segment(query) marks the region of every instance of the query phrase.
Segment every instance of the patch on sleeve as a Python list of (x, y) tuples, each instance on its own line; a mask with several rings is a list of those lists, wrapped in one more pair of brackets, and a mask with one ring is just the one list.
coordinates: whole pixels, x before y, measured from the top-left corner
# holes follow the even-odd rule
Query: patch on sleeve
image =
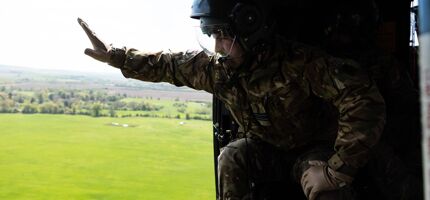
[(250, 102), (250, 104), (254, 118), (263, 126), (271, 126), (271, 121), (270, 123), (269, 117), (267, 113), (263, 102), (267, 100), (267, 97), (262, 98), (264, 99), (258, 98), (257, 98)]

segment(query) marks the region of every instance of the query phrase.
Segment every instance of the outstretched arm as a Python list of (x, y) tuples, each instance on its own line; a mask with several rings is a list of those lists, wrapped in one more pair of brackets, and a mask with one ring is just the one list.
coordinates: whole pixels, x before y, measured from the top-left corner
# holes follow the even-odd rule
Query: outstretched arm
[(85, 54), (99, 61), (107, 63), (112, 66), (120, 69), (125, 77), (130, 78), (153, 82), (168, 82), (177, 86), (187, 86), (195, 89), (202, 90), (213, 93), (213, 84), (214, 74), (213, 70), (215, 63), (213, 59), (202, 52), (198, 52), (162, 53), (164, 52), (150, 53), (142, 52), (135, 49), (117, 48), (106, 45), (89, 27), (82, 19), (78, 18), (78, 22), (84, 30), (94, 47), (85, 49)]
[(211, 93), (213, 92), (214, 72), (215, 62), (202, 51), (198, 52), (198, 51), (174, 53), (165, 53), (161, 52), (155, 53), (145, 53), (134, 49), (131, 49), (126, 52), (124, 65), (121, 69), (124, 76), (130, 78), (153, 82), (168, 82), (177, 86), (186, 86), (200, 90), (204, 90)]

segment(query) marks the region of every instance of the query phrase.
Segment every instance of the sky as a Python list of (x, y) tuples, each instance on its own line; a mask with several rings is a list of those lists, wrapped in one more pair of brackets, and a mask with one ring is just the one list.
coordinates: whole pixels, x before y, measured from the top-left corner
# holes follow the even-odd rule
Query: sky
[(98, 72), (111, 72), (117, 70), (107, 65), (94, 60), (83, 53), (85, 48), (92, 47), (84, 32), (77, 22), (78, 16), (87, 22), (92, 30), (106, 43), (118, 47), (124, 46), (150, 52), (163, 50), (180, 51), (191, 49), (200, 49), (195, 34), (199, 22), (190, 18), (192, 0), (62, 0), (8, 0), (0, 2), (0, 65), (7, 65), (46, 69), (70, 70)]

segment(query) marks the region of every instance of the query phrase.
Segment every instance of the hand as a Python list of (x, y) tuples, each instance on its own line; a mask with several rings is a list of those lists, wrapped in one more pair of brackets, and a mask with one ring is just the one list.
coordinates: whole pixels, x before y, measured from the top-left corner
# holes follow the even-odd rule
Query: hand
[(87, 48), (84, 53), (89, 56), (99, 61), (104, 62), (108, 62), (110, 58), (109, 52), (110, 47), (108, 46), (98, 38), (96, 34), (90, 29), (87, 23), (82, 20), (83, 19), (78, 18), (78, 22), (82, 28), (83, 28), (91, 42), (93, 46), (93, 49)]
[(304, 192), (306, 196), (309, 200), (315, 200), (319, 193), (326, 191), (336, 190), (346, 185), (352, 183), (353, 177), (347, 175), (336, 171), (330, 168), (327, 162), (316, 160), (312, 160), (314, 161), (309, 161), (310, 168), (306, 170), (303, 174), (301, 178), (301, 185)]

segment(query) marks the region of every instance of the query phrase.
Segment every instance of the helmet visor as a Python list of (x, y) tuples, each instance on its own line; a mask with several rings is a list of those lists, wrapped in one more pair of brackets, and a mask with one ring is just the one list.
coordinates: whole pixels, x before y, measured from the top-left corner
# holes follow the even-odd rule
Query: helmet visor
[(195, 29), (196, 37), (199, 44), (205, 53), (206, 53), (210, 56), (214, 56), (218, 53), (220, 53), (219, 57), (220, 56), (227, 56), (230, 54), (231, 48), (225, 51), (219, 52), (215, 52), (217, 51), (216, 46), (217, 41), (224, 40), (229, 39), (227, 40), (232, 40), (232, 41), (231, 47), (235, 44), (235, 37), (231, 35), (229, 29), (227, 28), (229, 27), (224, 24), (219, 24), (217, 25), (209, 25), (201, 26)]

